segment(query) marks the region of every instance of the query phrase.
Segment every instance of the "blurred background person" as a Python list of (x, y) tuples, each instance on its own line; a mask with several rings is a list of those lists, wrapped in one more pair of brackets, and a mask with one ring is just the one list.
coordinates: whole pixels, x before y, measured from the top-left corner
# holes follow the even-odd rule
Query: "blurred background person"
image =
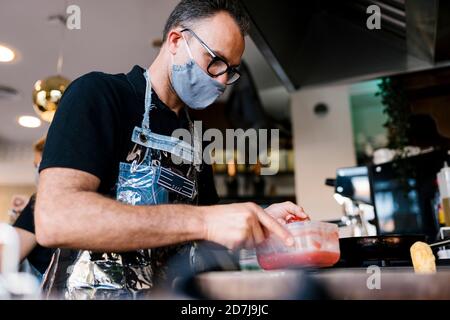
[[(53, 253), (53, 249), (45, 248), (39, 245), (36, 241), (34, 219), (35, 195), (33, 194), (22, 210), (19, 213), (17, 219), (12, 223), (19, 236), (20, 242), (20, 260), (22, 261), (21, 270), (24, 271), (29, 271), (41, 279), (49, 264)], [(38, 170), (45, 144), (45, 137), (42, 137), (33, 145), (34, 155), (33, 163), (36, 171), (36, 177), (35, 182), (37, 187), (39, 175)]]

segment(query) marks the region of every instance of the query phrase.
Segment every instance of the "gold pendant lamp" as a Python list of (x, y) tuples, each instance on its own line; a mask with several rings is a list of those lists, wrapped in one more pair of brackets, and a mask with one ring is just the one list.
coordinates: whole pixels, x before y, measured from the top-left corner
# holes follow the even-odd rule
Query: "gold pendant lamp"
[(66, 24), (66, 16), (62, 15), (49, 16), (49, 20), (55, 20), (61, 24), (62, 32), (60, 48), (57, 64), (57, 74), (37, 81), (34, 85), (32, 96), (34, 109), (41, 119), (47, 122), (51, 122), (57, 109), (62, 96), (71, 81), (61, 75), (63, 63), (63, 47)]

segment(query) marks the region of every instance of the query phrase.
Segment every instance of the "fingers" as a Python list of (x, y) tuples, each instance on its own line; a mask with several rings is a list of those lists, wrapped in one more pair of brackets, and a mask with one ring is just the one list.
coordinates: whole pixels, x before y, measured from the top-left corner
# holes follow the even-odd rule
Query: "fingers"
[(295, 215), (303, 219), (308, 219), (309, 221), (309, 217), (305, 212), (303, 208), (289, 201), (285, 202), (284, 201), (283, 205), (286, 211), (291, 214)]
[(291, 246), (294, 244), (294, 240), (292, 236), (287, 229), (286, 229), (280, 224), (271, 216), (265, 212), (262, 208), (261, 208), (257, 206), (255, 208), (255, 213), (256, 213), (260, 223), (272, 233), (273, 233), (285, 242), (287, 246)]
[(257, 245), (261, 243), (265, 240), (265, 236), (260, 224), (256, 217), (255, 218), (253, 221), (252, 229), (254, 244)]
[(244, 244), (245, 248), (253, 248), (264, 241), (266, 237), (265, 236), (262, 227), (259, 222), (258, 217), (257, 215), (253, 213), (250, 221), (249, 230), (247, 237), (247, 238)]
[(303, 208), (290, 201), (285, 201), (287, 202), (273, 204), (265, 209), (265, 211), (275, 218), (282, 218), (286, 220), (291, 217), (294, 216), (299, 218), (302, 220), (310, 220), (308, 215), (305, 212)]
[(299, 207), (300, 211), (300, 213), (299, 217), (304, 218), (306, 220), (310, 220), (310, 218), (306, 213), (303, 208), (304, 207)]

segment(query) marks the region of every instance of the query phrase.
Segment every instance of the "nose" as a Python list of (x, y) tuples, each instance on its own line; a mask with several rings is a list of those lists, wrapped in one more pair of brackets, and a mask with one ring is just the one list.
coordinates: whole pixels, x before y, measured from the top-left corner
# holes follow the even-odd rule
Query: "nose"
[(228, 81), (228, 73), (224, 73), (226, 74), (221, 75), (216, 78), (216, 80), (224, 85), (226, 85)]

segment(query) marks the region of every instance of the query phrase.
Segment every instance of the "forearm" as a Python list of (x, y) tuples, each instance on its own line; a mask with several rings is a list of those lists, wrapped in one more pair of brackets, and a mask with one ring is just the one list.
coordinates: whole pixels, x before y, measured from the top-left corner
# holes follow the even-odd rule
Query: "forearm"
[[(292, 235), (271, 216), (255, 203), (234, 204), (203, 207), (180, 205), (132, 206), (105, 197), (97, 193), (101, 180), (92, 174), (79, 170), (63, 168), (49, 168), (41, 171), (35, 210), (36, 239), (42, 246), (81, 249), (108, 252), (118, 252), (157, 247), (194, 240), (206, 240), (218, 243), (230, 249), (235, 249), (245, 245), (254, 245), (262, 242), (265, 238), (264, 231), (275, 233), (289, 245), (293, 244)], [(271, 211), (281, 211), (283, 215), (299, 213), (300, 209), (292, 203), (284, 204), (279, 207), (271, 206)]]
[(38, 192), (36, 207), (36, 230), (38, 242), (47, 246), (68, 248), (87, 249), (97, 251), (127, 251), (145, 248), (158, 247), (187, 241), (200, 239), (204, 237), (203, 208), (185, 205), (131, 206), (105, 197), (95, 192), (83, 191), (79, 191), (50, 196)]
[(19, 237), (20, 245), (20, 260), (23, 261), (32, 251), (35, 248), (36, 244), (36, 239), (35, 234), (32, 233), (26, 230), (22, 229), (18, 227), (14, 227)]

